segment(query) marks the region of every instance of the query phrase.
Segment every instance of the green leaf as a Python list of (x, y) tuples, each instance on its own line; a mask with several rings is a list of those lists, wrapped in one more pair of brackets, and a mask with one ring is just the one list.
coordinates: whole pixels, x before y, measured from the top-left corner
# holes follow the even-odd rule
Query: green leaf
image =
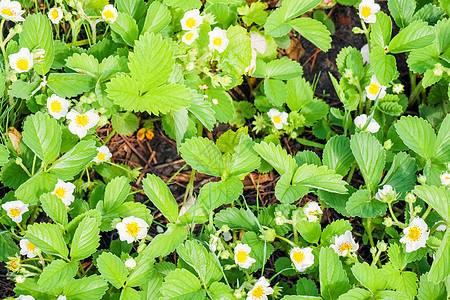
[(270, 78), (282, 80), (286, 80), (295, 78), (301, 76), (303, 73), (303, 69), (301, 65), (297, 62), (292, 60), (287, 57), (283, 57), (280, 59), (272, 60), (266, 64), (266, 68), (265, 77)]
[(97, 266), (99, 271), (104, 278), (111, 283), (114, 287), (118, 289), (124, 286), (125, 281), (128, 275), (128, 272), (123, 262), (118, 257), (111, 253), (107, 252), (103, 252), (102, 254), (98, 256), (97, 261)]
[(192, 273), (185, 269), (177, 269), (170, 272), (165, 278), (161, 288), (160, 293), (167, 299), (187, 299), (185, 300), (204, 299), (206, 292), (201, 289), (201, 285), (199, 279)]
[(172, 138), (176, 140), (178, 145), (182, 142), (187, 130), (189, 123), (188, 111), (184, 108), (176, 111), (173, 111), (163, 116), (162, 121), (163, 128), (168, 135)]
[(417, 293), (417, 276), (414, 272), (406, 271), (400, 271), (392, 267), (391, 264), (385, 264), (382, 269), (385, 277), (390, 278), (387, 282), (387, 289), (393, 289), (402, 293), (408, 297), (405, 299), (413, 299)]
[(450, 115), (447, 115), (442, 122), (439, 130), (435, 144), (435, 149), (434, 154), (432, 158), (433, 162), (438, 163), (445, 163), (450, 161)]
[(321, 228), (320, 223), (319, 221), (315, 222), (310, 222), (306, 219), (301, 219), (296, 225), (296, 227), (301, 236), (309, 243), (316, 243), (319, 241), (321, 233)]
[(252, 264), (248, 270), (248, 272), (255, 272), (264, 266), (274, 250), (274, 247), (268, 242), (259, 238), (256, 232), (247, 231), (242, 238), (242, 243), (249, 245), (252, 250), (249, 256), (253, 258), (257, 261)]
[(47, 164), (49, 164), (56, 159), (59, 155), (61, 144), (61, 129), (56, 119), (52, 118), (50, 115), (39, 112), (35, 114), (28, 116), (25, 121), (23, 127), (23, 142), (42, 160)]
[(224, 164), (221, 152), (214, 143), (214, 142), (206, 138), (199, 137), (195, 137), (188, 140), (182, 144), (179, 150), (180, 154), (191, 167), (201, 173), (221, 177), (224, 171)]
[(388, 5), (389, 11), (394, 19), (394, 20), (398, 27), (402, 28), (407, 26), (411, 21), (416, 8), (416, 1), (412, 0), (389, 0)]
[(59, 256), (67, 260), (68, 254), (68, 250), (65, 242), (63, 236), (62, 232), (59, 226), (55, 224), (43, 223), (37, 223), (32, 225), (28, 226), (26, 233), (26, 238), (38, 248), (47, 254)]
[(347, 191), (346, 182), (342, 180), (342, 175), (334, 173), (336, 172), (330, 169), (326, 166), (322, 166), (310, 165), (304, 164), (298, 168), (294, 175), (292, 179), (292, 184), (296, 185), (323, 190), (336, 193), (345, 194)]
[(120, 300), (128, 300), (141, 299), (141, 294), (136, 290), (128, 286), (126, 286), (122, 291), (120, 295)]
[(225, 299), (234, 300), (238, 299), (234, 296), (234, 290), (227, 285), (221, 282), (213, 282), (210, 286), (208, 290), (208, 294), (211, 298), (213, 300), (220, 300)]
[[(212, 131), (216, 122), (214, 115), (215, 113), (212, 107), (212, 104), (204, 99), (203, 96), (195, 92), (194, 95), (193, 101), (189, 107), (188, 106), (188, 111), (194, 115), (203, 125), (206, 128), (211, 131)], [(156, 3), (158, 2), (153, 2)]]
[(131, 187), (129, 183), (129, 179), (123, 176), (115, 178), (106, 185), (103, 204), (103, 210), (107, 212), (115, 209), (119, 207), (123, 203), (124, 203), (131, 191)]
[(281, 176), (276, 185), (275, 190), (275, 197), (283, 203), (287, 203), (289, 204), (301, 198), (309, 192), (309, 188), (302, 185), (291, 185), (292, 177), (292, 173), (286, 173)]
[(394, 268), (399, 269), (397, 270), (402, 270), (406, 267), (407, 263), (405, 254), (402, 249), (398, 244), (391, 244), (388, 249), (388, 254), (390, 262)]
[(140, 286), (147, 282), (149, 280), (152, 273), (151, 272), (153, 269), (154, 264), (155, 260), (152, 258), (142, 254), (141, 253), (136, 260), (136, 266), (131, 272), (127, 280), (127, 286), (129, 287), (133, 287)]
[(446, 18), (441, 18), (443, 19), (439, 20), (435, 26), (436, 34), (436, 43), (437, 49), (439, 53), (443, 53), (447, 51), (449, 49), (450, 45), (450, 19)]
[(12, 257), (16, 255), (20, 250), (19, 248), (12, 239), (9, 234), (8, 231), (2, 231), (4, 232), (0, 232), (0, 260), (1, 262), (5, 262), (9, 260), (8, 257)]
[(287, 97), (286, 102), (289, 108), (293, 111), (298, 111), (303, 108), (305, 104), (313, 100), (313, 91), (311, 85), (302, 77), (298, 77), (287, 81)]
[(324, 247), (320, 249), (319, 260), (319, 272), (320, 288), (322, 297), (326, 300), (331, 300), (338, 299), (340, 295), (346, 293), (350, 288), (348, 281), (347, 276), (344, 270), (341, 262), (338, 256), (333, 249)]
[(314, 152), (310, 150), (306, 150), (297, 152), (294, 158), (295, 159), (298, 166), (301, 166), (306, 163), (307, 164), (313, 164), (321, 167), (322, 163), (318, 155)]
[(97, 78), (101, 75), (99, 71), (99, 63), (97, 59), (93, 55), (89, 55), (85, 53), (75, 53), (66, 59), (66, 67), (70, 68), (75, 71), (79, 73), (87, 74), (93, 77)]
[(339, 236), (343, 234), (347, 231), (352, 231), (352, 227), (349, 221), (347, 220), (340, 219), (340, 220), (333, 221), (333, 222), (326, 226), (322, 233), (321, 238), (321, 243), (326, 246), (333, 244), (335, 240), (334, 241), (335, 236)]
[(380, 300), (404, 300), (406, 296), (403, 293), (394, 291), (387, 290), (385, 291), (381, 291), (376, 294), (377, 299)]
[(51, 168), (51, 174), (56, 175), (59, 179), (64, 180), (71, 180), (84, 169), (89, 162), (97, 155), (97, 152), (94, 140), (88, 140), (86, 141), (81, 141), (73, 147), (70, 151), (66, 153), (62, 156), (55, 162), (53, 164)]
[(296, 291), (298, 295), (315, 296), (319, 296), (318, 290), (316, 285), (315, 282), (310, 279), (304, 277), (300, 277), (297, 282), (296, 285)]
[(387, 184), (393, 187), (397, 193), (402, 193), (403, 196), (408, 192), (414, 188), (416, 180), (416, 176), (417, 168), (415, 161), (410, 155), (404, 152), (398, 152), (395, 156), (391, 167), (380, 185), (383, 186)]
[(429, 205), (449, 224), (450, 224), (450, 205), (449, 207), (450, 199), (450, 191), (444, 188), (440, 188), (435, 186), (419, 185), (414, 188), (413, 192), (420, 198), (422, 199)]
[[(231, 97), (227, 92), (217, 89), (207, 89), (206, 92), (208, 96), (208, 100), (211, 99), (212, 108), (214, 111), (214, 117), (220, 122), (224, 122), (224, 123), (228, 122), (233, 118), (235, 111), (233, 104), (233, 101)], [(212, 103), (212, 99), (217, 99), (217, 104)]]
[(199, 9), (202, 5), (201, 1), (199, 0), (187, 0), (183, 1), (173, 0), (163, 0), (163, 2), (173, 7), (179, 8), (184, 11), (194, 9)]
[(4, 145), (0, 144), (0, 167), (4, 166), (8, 161), (9, 157), (9, 150)]
[(287, 89), (286, 85), (283, 81), (276, 79), (265, 79), (263, 84), (264, 90), (264, 92), (268, 100), (276, 107), (282, 106), (286, 101), (287, 97)]
[[(392, 22), (389, 16), (383, 12), (378, 12), (376, 15), (376, 22), (371, 25), (370, 38), (371, 44), (383, 48), (388, 45), (391, 39), (392, 29)], [(378, 75), (377, 78), (378, 80)]]
[(378, 269), (375, 265), (370, 265), (365, 262), (363, 263), (358, 263), (353, 265), (351, 269), (353, 274), (358, 281), (365, 287), (374, 293), (379, 290), (384, 290), (386, 286), (387, 282), (385, 277), (383, 277), (382, 271)]
[(335, 136), (328, 140), (323, 153), (323, 164), (336, 171), (339, 175), (345, 176), (349, 171), (351, 165), (354, 161), (354, 158), (350, 148), (350, 140), (345, 136)]
[(225, 153), (229, 152), (233, 153), (240, 142), (242, 136), (248, 134), (248, 127), (242, 127), (237, 130), (238, 131), (232, 131), (234, 130), (230, 129), (219, 136), (219, 137), (216, 142), (216, 144), (220, 151)]
[(67, 209), (64, 203), (56, 196), (50, 193), (46, 193), (41, 195), (40, 200), (42, 204), (42, 207), (46, 214), (54, 221), (64, 226), (66, 226), (68, 223)]
[(70, 284), (65, 285), (62, 294), (68, 298), (72, 300), (100, 300), (105, 293), (108, 288), (108, 284), (101, 276), (95, 275), (91, 275), (91, 276), (71, 281)]
[(165, 256), (169, 254), (174, 251), (176, 247), (177, 247), (187, 238), (188, 232), (184, 226), (169, 226), (167, 231), (162, 234), (158, 234), (145, 249), (143, 252), (144, 254), (154, 258), (161, 256)]
[(339, 300), (361, 300), (370, 299), (371, 297), (371, 293), (368, 291), (364, 289), (358, 288), (354, 288), (343, 294), (339, 297)]
[(397, 70), (396, 60), (394, 56), (385, 53), (383, 48), (379, 46), (375, 46), (370, 52), (369, 57), (371, 63), (370, 65), (376, 76), (380, 83), (386, 85), (392, 81), (398, 78), (399, 74)]
[(362, 132), (352, 136), (350, 146), (363, 176), (367, 187), (373, 192), (376, 190), (381, 179), (385, 164), (385, 152), (379, 141), (372, 135), (366, 132)]
[(436, 142), (436, 136), (433, 129), (429, 123), (425, 120), (421, 118), (414, 116), (403, 116), (395, 125), (396, 130), (405, 145), (415, 152), (419, 155), (426, 159), (430, 159), (434, 153)]
[(44, 193), (51, 192), (54, 188), (57, 182), (57, 178), (52, 174), (40, 171), (31, 178), (19, 186), (15, 192), (15, 197), (19, 200), (23, 201), (24, 203), (33, 204), (38, 202), (40, 196)]
[(10, 96), (27, 100), (31, 98), (31, 96), (32, 92), (38, 88), (41, 82), (40, 79), (34, 80), (32, 82), (28, 83), (23, 81), (19, 79), (11, 84), (8, 93)]
[(163, 4), (159, 2), (152, 2), (149, 7), (145, 18), (145, 22), (141, 32), (142, 35), (147, 32), (152, 33), (159, 33), (169, 25), (172, 18), (168, 7)]
[(232, 203), (237, 200), (239, 196), (243, 193), (243, 185), (241, 181), (238, 177), (233, 176), (218, 182), (210, 182), (204, 185), (200, 190), (198, 198), (198, 202), (205, 207), (208, 211), (213, 210), (217, 208), (222, 205)]
[(359, 190), (351, 195), (346, 205), (346, 209), (348, 213), (352, 216), (358, 216), (364, 218), (373, 218), (380, 215), (385, 215), (387, 208), (387, 204), (380, 201), (371, 196), (371, 191), (367, 190)]
[(274, 37), (281, 37), (285, 36), (291, 31), (292, 27), (287, 23), (285, 23), (285, 16), (286, 14), (285, 9), (280, 8), (273, 11), (272, 12), (267, 19), (267, 20), (264, 26), (265, 32), (265, 33)]
[(78, 270), (78, 266), (77, 262), (73, 262), (67, 263), (62, 260), (58, 259), (53, 261), (47, 266), (43, 270), (43, 271), (39, 277), (38, 283), (43, 289), (48, 290), (57, 287), (66, 285), (76, 274)]
[(281, 175), (288, 173), (294, 173), (297, 167), (295, 160), (291, 155), (287, 154), (286, 150), (281, 147), (281, 145), (276, 145), (273, 143), (268, 143), (264, 142), (259, 143), (254, 146), (254, 150), (266, 161)]
[(245, 69), (250, 65), (251, 59), (251, 41), (246, 29), (238, 25), (230, 26), (227, 30), (226, 35), (229, 41), (228, 45), (224, 52), (220, 54), (219, 68), (223, 69), (226, 71), (239, 75), (243, 74)]
[(254, 141), (247, 135), (241, 135), (239, 143), (235, 148), (235, 152), (232, 154), (231, 159), (228, 164), (228, 170), (229, 176), (240, 176), (246, 174), (255, 170), (260, 166), (260, 159), (256, 152), (253, 149)]
[(193, 240), (190, 240), (181, 245), (177, 247), (177, 252), (182, 259), (190, 266), (196, 271), (203, 283), (209, 286), (213, 281), (218, 281), (222, 278), (222, 274), (221, 267), (218, 262), (213, 253), (210, 252), (198, 242)]
[(131, 135), (138, 129), (139, 125), (139, 120), (135, 114), (129, 113), (120, 113), (112, 115), (111, 119), (111, 123), (113, 128), (118, 134), (123, 135), (127, 135), (127, 136)]
[(424, 273), (426, 274), (421, 275), (419, 285), (418, 294), (417, 296), (419, 300), (445, 300), (447, 299), (445, 291), (445, 287), (443, 283), (435, 284), (428, 279), (428, 273)]
[(321, 22), (317, 20), (310, 18), (298, 18), (289, 22), (289, 25), (291, 25), (293, 29), (320, 49), (326, 53), (331, 47), (331, 35), (329, 31), (325, 25)]
[(142, 17), (145, 12), (146, 7), (146, 3), (142, 0), (117, 0), (119, 1), (115, 1), (118, 11), (123, 12), (128, 14), (137, 20), (138, 20)]
[(348, 194), (337, 194), (328, 192), (321, 190), (318, 191), (318, 195), (320, 199), (326, 203), (328, 205), (332, 207), (339, 213), (349, 218), (349, 214), (346, 209), (346, 204), (348, 200), (352, 193), (354, 193), (355, 189), (350, 186), (346, 186), (349, 190)]
[(23, 29), (19, 35), (19, 42), (21, 47), (27, 48), (31, 51), (39, 49), (45, 50), (44, 59), (38, 62), (35, 62), (33, 66), (37, 73), (42, 76), (48, 73), (53, 63), (54, 57), (55, 56), (53, 38), (53, 32), (51, 23), (47, 16), (39, 13), (28, 16), (22, 25), (22, 29)]
[(228, 226), (232, 229), (242, 229), (250, 231), (255, 231), (256, 233), (259, 229), (256, 219), (252, 212), (244, 209), (239, 209), (235, 207), (229, 207), (229, 208), (222, 210), (215, 215), (214, 220), (214, 224), (219, 228), (224, 225)]
[(264, 25), (267, 19), (268, 13), (264, 10), (266, 9), (266, 5), (264, 3), (260, 2), (253, 2), (255, 3), (251, 3), (250, 7), (248, 6), (238, 7), (237, 11), (241, 15), (243, 15), (242, 19), (247, 26), (249, 26), (255, 23), (260, 26)]
[(129, 46), (133, 46), (139, 35), (139, 30), (135, 20), (131, 16), (127, 14), (122, 12), (118, 12), (118, 15), (116, 21), (110, 24), (111, 29), (116, 33), (120, 35), (120, 36)]
[(88, 257), (96, 251), (100, 244), (100, 234), (99, 223), (97, 219), (86, 216), (80, 223), (76, 230), (72, 241), (70, 255), (72, 260), (76, 261), (84, 259)]
[(178, 205), (175, 199), (166, 184), (159, 177), (155, 175), (149, 174), (142, 182), (145, 193), (149, 198), (149, 199), (168, 220), (173, 223), (177, 221), (178, 215)]
[(414, 21), (405, 28), (400, 31), (391, 41), (389, 44), (389, 51), (392, 53), (400, 53), (422, 48), (429, 46), (435, 39), (435, 35), (433, 27), (429, 26), (426, 22), (420, 21)]
[(50, 73), (47, 79), (47, 86), (60, 97), (71, 98), (83, 93), (93, 90), (97, 81), (91, 76), (86, 74), (68, 73)]

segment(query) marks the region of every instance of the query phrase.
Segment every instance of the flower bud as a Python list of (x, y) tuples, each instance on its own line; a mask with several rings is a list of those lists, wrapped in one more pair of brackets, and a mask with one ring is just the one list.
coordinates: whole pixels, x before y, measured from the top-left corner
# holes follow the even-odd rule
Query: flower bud
[(415, 206), (414, 209), (414, 214), (417, 214), (421, 212), (422, 211), (422, 207), (420, 206)]
[(385, 141), (383, 146), (385, 150), (387, 150), (391, 149), (391, 148), (393, 145), (392, 141), (389, 139)]
[(390, 217), (386, 217), (383, 222), (383, 224), (387, 227), (391, 227), (393, 225), (393, 221)]
[(22, 158), (21, 157), (17, 157), (15, 161), (17, 165), (22, 165)]
[(127, 268), (128, 269), (130, 270), (135, 268), (136, 267), (136, 263), (135, 259), (134, 259), (130, 257), (131, 258), (129, 258), (124, 262), (126, 263), (124, 263)]
[(245, 292), (240, 289), (236, 289), (238, 290), (235, 290), (234, 295), (237, 299), (243, 299), (241, 298), (245, 297)]
[(387, 250), (387, 245), (388, 247), (387, 243), (386, 243), (383, 241), (378, 241), (377, 246), (377, 247), (379, 251), (383, 252)]
[(352, 30), (353, 33), (356, 34), (361, 34), (365, 33), (365, 31), (359, 27), (353, 27)]
[(26, 278), (22, 275), (19, 275), (15, 277), (16, 284), (17, 283), (22, 283), (24, 282)]
[(189, 62), (186, 66), (186, 70), (188, 71), (192, 71), (195, 67), (195, 66), (194, 62)]
[(422, 175), (419, 175), (418, 179), (417, 179), (420, 184), (425, 184), (427, 180), (426, 176)]
[(373, 256), (375, 256), (377, 252), (377, 248), (376, 247), (372, 247), (371, 246), (370, 251)]
[(402, 93), (404, 89), (404, 86), (401, 84), (395, 84), (393, 87), (393, 91), (398, 94)]
[(397, 196), (394, 189), (389, 185), (384, 185), (382, 189), (379, 189), (375, 196), (376, 199), (382, 202), (386, 203), (390, 203), (396, 200), (397, 198)]
[(220, 253), (220, 258), (223, 259), (228, 259), (230, 256), (230, 252), (227, 250), (223, 251)]
[(434, 75), (439, 77), (442, 76), (443, 72), (444, 72), (444, 68), (442, 64), (438, 63), (436, 63), (434, 67), (433, 72)]
[(408, 193), (405, 197), (405, 202), (410, 203), (415, 203), (416, 199), (416, 196), (413, 194), (412, 193)]
[(20, 34), (23, 30), (23, 29), (22, 25), (17, 23), (14, 28), (14, 31), (18, 34)]
[(275, 239), (276, 233), (274, 229), (270, 228), (268, 229), (263, 231), (263, 235), (259, 237), (269, 242), (273, 242)]

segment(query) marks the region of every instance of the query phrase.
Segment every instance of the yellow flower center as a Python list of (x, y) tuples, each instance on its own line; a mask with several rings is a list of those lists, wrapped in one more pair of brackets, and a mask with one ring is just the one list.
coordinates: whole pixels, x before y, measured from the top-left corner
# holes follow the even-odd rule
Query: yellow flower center
[(10, 8), (4, 8), (1, 10), (1, 14), (7, 15), (11, 17), (14, 16), (14, 12), (12, 12)]
[(18, 208), (13, 208), (9, 210), (9, 213), (12, 218), (15, 218), (19, 216), (21, 212), (22, 211)]
[(188, 33), (187, 35), (186, 33), (185, 39), (189, 41), (192, 40), (192, 39), (194, 35), (193, 33)]
[(339, 248), (339, 251), (341, 254), (346, 250), (350, 251), (353, 250), (353, 246), (350, 243), (346, 242), (342, 244), (341, 244)]
[(260, 285), (253, 289), (253, 290), (251, 294), (254, 298), (261, 298), (264, 294), (264, 290), (262, 286)]
[(23, 57), (21, 58), (19, 58), (16, 63), (16, 67), (21, 70), (24, 71), (29, 69), (29, 63), (28, 59), (27, 59)]
[(103, 15), (107, 20), (112, 19), (115, 17), (114, 13), (110, 10), (105, 10), (107, 11), (103, 12)]
[(409, 229), (407, 237), (408, 239), (415, 242), (419, 240), (421, 236), (422, 231), (423, 230), (416, 225), (414, 226), (413, 226)]
[(213, 44), (218, 47), (219, 47), (221, 46), (223, 41), (222, 38), (218, 37), (217, 37), (213, 39)]
[(98, 153), (97, 158), (99, 161), (102, 161), (106, 159), (106, 155), (103, 153)]
[(85, 127), (89, 121), (89, 119), (87, 115), (78, 115), (77, 117), (76, 115), (75, 121), (77, 125), (81, 127)]
[(52, 111), (53, 112), (58, 113), (62, 110), (62, 106), (60, 102), (58, 101), (52, 101), (50, 105), (50, 107)]
[(188, 28), (192, 28), (196, 26), (196, 22), (195, 18), (191, 17), (186, 20), (186, 25)]
[(273, 118), (273, 122), (277, 124), (281, 123), (281, 118), (278, 116), (274, 116)]
[(371, 11), (370, 7), (367, 6), (363, 6), (365, 7), (362, 7), (361, 11), (361, 15), (366, 18), (367, 18), (371, 15)]
[(371, 83), (369, 86), (369, 90), (368, 88), (369, 93), (373, 95), (377, 95), (380, 89), (380, 86), (375, 83)]
[(55, 189), (54, 194), (58, 197), (62, 199), (62, 197), (63, 199), (66, 193), (65, 189), (61, 187), (59, 187)]
[(59, 17), (59, 13), (57, 9), (53, 9), (50, 14), (51, 14), (51, 17), (55, 20)]
[(315, 215), (316, 213), (316, 211), (309, 211), (308, 214), (311, 215)]
[(127, 224), (126, 223), (126, 227), (127, 231), (126, 232), (135, 238), (137, 237), (138, 233), (141, 229), (141, 228), (136, 222), (132, 222)]
[(293, 256), (293, 260), (297, 263), (302, 263), (304, 261), (305, 257), (304, 253), (301, 251), (298, 251), (294, 252)]
[(243, 250), (239, 250), (236, 255), (236, 259), (238, 262), (239, 263), (245, 263), (247, 260), (249, 256), (247, 252)]
[(29, 251), (33, 251), (35, 248), (34, 244), (33, 244), (29, 242), (26, 244), (26, 248), (27, 247)]

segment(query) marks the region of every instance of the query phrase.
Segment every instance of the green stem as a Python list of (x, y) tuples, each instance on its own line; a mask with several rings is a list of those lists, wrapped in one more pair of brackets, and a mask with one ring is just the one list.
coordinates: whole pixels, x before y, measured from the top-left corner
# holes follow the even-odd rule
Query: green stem
[(347, 177), (347, 183), (350, 183), (352, 179), (354, 172), (356, 168), (356, 163), (353, 163)]
[(427, 218), (432, 209), (433, 208), (429, 205), (427, 209), (423, 215), (422, 218), (424, 220)]
[(325, 145), (316, 142), (310, 141), (306, 139), (300, 138), (296, 138), (296, 141), (303, 145), (307, 146), (316, 147), (322, 149), (326, 148), (325, 147)]
[(28, 264), (20, 264), (20, 266), (30, 268), (35, 270), (39, 272), (40, 273), (42, 273), (42, 270), (39, 268), (35, 266)]
[(401, 228), (406, 228), (406, 225), (403, 223), (399, 221), (398, 220), (393, 211), (392, 204), (393, 203), (389, 202), (388, 205), (389, 210), (391, 215), (391, 217), (397, 225)]
[(279, 235), (275, 235), (275, 237), (279, 238), (279, 239), (284, 241), (294, 247), (297, 247), (298, 245), (288, 239), (284, 237)]

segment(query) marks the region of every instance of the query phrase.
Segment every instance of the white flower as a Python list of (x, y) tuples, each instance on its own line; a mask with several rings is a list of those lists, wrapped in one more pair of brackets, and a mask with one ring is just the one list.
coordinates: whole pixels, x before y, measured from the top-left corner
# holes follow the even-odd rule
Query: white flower
[(16, 299), (21, 300), (34, 300), (36, 299), (32, 296), (28, 295), (21, 295)]
[(313, 222), (317, 220), (318, 219), (317, 215), (319, 215), (323, 213), (320, 207), (317, 202), (311, 201), (307, 203), (307, 204), (303, 209), (303, 211), (307, 217), (309, 222)]
[(296, 269), (300, 272), (302, 272), (306, 270), (306, 269), (314, 264), (314, 256), (312, 253), (312, 248), (308, 247), (304, 248), (294, 247), (290, 252), (290, 257), (293, 262)]
[(52, 23), (57, 24), (60, 22), (64, 15), (63, 16), (63, 12), (60, 8), (54, 7), (55, 8), (51, 8), (48, 13), (48, 17)]
[(256, 68), (257, 51), (258, 53), (264, 54), (266, 50), (267, 46), (266, 42), (264, 37), (258, 34), (251, 34), (251, 42), (252, 56), (250, 66), (246, 67), (244, 73), (248, 75), (252, 75)]
[(229, 41), (226, 35), (226, 30), (223, 30), (217, 27), (212, 30), (212, 31), (208, 33), (209, 37), (209, 47), (212, 51), (214, 49), (221, 53), (227, 48)]
[[(436, 229), (436, 231), (446, 231), (447, 227), (445, 224), (443, 224), (439, 225)], [(435, 223), (435, 224), (436, 225), (438, 222)]]
[(67, 119), (71, 120), (71, 121), (68, 127), (71, 133), (75, 134), (82, 138), (86, 135), (88, 130), (94, 127), (98, 122), (100, 118), (98, 114), (92, 109), (83, 114), (82, 114), (75, 110), (73, 108), (66, 116)]
[(333, 245), (329, 246), (334, 249), (337, 254), (341, 256), (345, 256), (350, 252), (354, 252), (358, 250), (359, 246), (359, 244), (355, 243), (355, 242), (350, 231), (347, 230), (345, 233), (339, 236), (335, 236), (335, 242)]
[(62, 295), (58, 296), (57, 300), (66, 300), (66, 296), (65, 295)]
[(379, 94), (378, 100), (379, 99), (381, 99), (385, 97), (386, 95), (386, 86), (384, 86), (380, 85), (375, 75), (372, 75), (370, 84), (365, 88), (365, 89), (367, 96), (370, 100), (375, 100), (378, 94)]
[(127, 259), (124, 264), (125, 264), (125, 266), (129, 269), (134, 269), (136, 266), (136, 260), (130, 257), (130, 258)]
[(274, 290), (270, 287), (270, 283), (264, 278), (266, 277), (261, 277), (255, 284), (253, 288), (248, 292), (246, 300), (268, 300), (267, 295), (270, 295), (274, 293)]
[(22, 201), (18, 200), (15, 201), (10, 201), (3, 204), (2, 203), (2, 207), (6, 212), (7, 210), (7, 214), (14, 222), (19, 223), (22, 221), (22, 214), (28, 211), (28, 204), (24, 204)]
[(26, 72), (30, 70), (33, 66), (33, 55), (28, 48), (21, 48), (17, 53), (9, 55), (8, 57), (10, 64), (11, 68), (20, 73)]
[(192, 30), (187, 32), (183, 35), (182, 40), (185, 44), (190, 45), (199, 37), (199, 35), (196, 29), (194, 29)]
[(390, 202), (394, 201), (397, 197), (397, 196), (392, 186), (390, 185), (384, 185), (382, 189), (378, 189), (378, 190), (375, 196), (376, 199), (383, 202)]
[(119, 237), (121, 241), (127, 241), (129, 244), (139, 239), (142, 239), (146, 237), (149, 226), (145, 220), (132, 216), (125, 218), (119, 223), (115, 226), (119, 233)]
[(112, 23), (116, 21), (118, 14), (117, 10), (113, 5), (109, 4), (105, 6), (102, 12), (102, 18), (106, 21)]
[(35, 245), (31, 243), (28, 239), (22, 239), (19, 244), (21, 249), (20, 252), (21, 255), (25, 255), (29, 258), (33, 258), (37, 255), (34, 252), (35, 248), (36, 249)]
[(196, 28), (202, 24), (203, 22), (204, 16), (200, 16), (200, 12), (199, 9), (194, 9), (186, 12), (181, 20), (182, 29), (185, 30), (191, 30)]
[(101, 163), (106, 161), (110, 159), (112, 156), (112, 155), (108, 147), (106, 146), (102, 146), (97, 148), (98, 154), (94, 157), (93, 161), (97, 163)]
[(74, 198), (73, 193), (75, 189), (75, 185), (73, 183), (69, 182), (65, 182), (59, 179), (58, 180), (58, 181), (52, 193), (62, 200), (63, 203), (67, 206), (69, 206), (74, 200)]
[[(357, 127), (362, 130), (366, 124), (368, 119), (368, 116), (365, 114), (363, 114), (355, 118), (354, 122)], [(365, 130), (366, 132), (375, 133), (379, 131), (380, 127), (380, 125), (372, 118), (370, 122), (367, 126)]]
[(272, 108), (272, 110), (271, 108), (267, 114), (272, 121), (276, 129), (282, 129), (283, 127), (283, 125), (287, 125), (288, 113), (284, 112), (281, 112), (276, 109)]
[(438, 63), (436, 63), (433, 70), (433, 74), (438, 77), (442, 76), (442, 75), (444, 71), (444, 66), (442, 64)]
[(45, 50), (43, 49), (36, 49), (32, 51), (34, 60), (36, 61), (40, 61), (44, 59), (45, 57)]
[(376, 21), (376, 15), (375, 15), (380, 9), (380, 5), (376, 4), (373, 0), (362, 0), (359, 6), (359, 13), (361, 18), (367, 23), (375, 23)]
[(444, 186), (446, 186), (450, 185), (450, 173), (444, 173), (440, 175), (441, 184)]
[(5, 19), (15, 21), (23, 21), (25, 20), (21, 15), (26, 11), (21, 9), (21, 5), (18, 1), (2, 0), (0, 3), (0, 15)]
[(412, 252), (422, 247), (425, 247), (429, 234), (428, 227), (424, 220), (419, 217), (415, 217), (411, 222), (407, 228), (403, 229), (404, 236), (400, 240), (400, 242), (406, 244), (406, 252)]
[(61, 117), (65, 117), (68, 111), (68, 107), (70, 106), (70, 102), (67, 100), (56, 95), (57, 94), (52, 94), (47, 100), (47, 107), (50, 115), (57, 119), (60, 119)]
[(363, 58), (363, 64), (365, 65), (370, 63), (369, 54), (370, 51), (369, 48), (368, 44), (365, 44), (360, 50), (361, 53)]
[(230, 241), (232, 239), (232, 235), (231, 233), (227, 231), (228, 232), (223, 232), (223, 237), (226, 242)]
[(238, 265), (242, 268), (248, 269), (256, 260), (250, 257), (249, 254), (251, 252), (251, 248), (246, 244), (237, 244), (234, 250), (235, 256), (234, 255), (235, 263)]
[(215, 252), (217, 249), (217, 245), (219, 241), (219, 238), (216, 236), (212, 234), (210, 234), (209, 249), (213, 252)]
[(402, 93), (403, 92), (404, 86), (401, 84), (395, 84), (393, 87), (393, 91), (398, 94)]

